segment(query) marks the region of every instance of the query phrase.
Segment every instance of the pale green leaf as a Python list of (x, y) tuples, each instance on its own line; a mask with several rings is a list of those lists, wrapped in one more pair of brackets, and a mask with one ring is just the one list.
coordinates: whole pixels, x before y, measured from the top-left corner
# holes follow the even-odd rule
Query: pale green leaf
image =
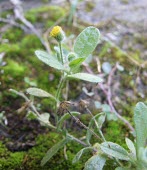
[(135, 157), (136, 155), (136, 150), (134, 144), (129, 138), (125, 138), (126, 143), (131, 152), (131, 154), (132, 152)]
[(41, 166), (45, 165), (47, 161), (48, 161), (57, 153), (59, 149), (63, 148), (71, 139), (72, 138), (66, 138), (62, 140), (56, 144), (51, 148), (49, 149), (44, 157), (41, 162)]
[(136, 150), (138, 159), (139, 159), (138, 155), (139, 151), (140, 148), (144, 148), (146, 146), (147, 138), (147, 107), (144, 103), (140, 102), (138, 103), (137, 104), (135, 108), (134, 115), (135, 130), (136, 132), (136, 148), (137, 146)]
[(88, 57), (90, 53), (91, 54), (93, 52), (96, 47), (98, 43), (100, 38), (100, 34), (98, 29), (92, 26), (91, 26), (89, 27), (88, 27), (81, 32), (76, 39), (75, 43), (74, 44), (74, 52), (78, 54), (78, 57)]
[[(95, 125), (95, 127), (96, 129), (96, 125), (95, 124), (96, 122), (98, 126), (97, 128), (100, 128), (100, 130), (105, 120), (106, 116), (106, 114), (104, 113), (100, 113), (96, 115), (90, 120), (88, 127), (90, 128), (88, 129), (93, 129), (91, 128)], [(86, 136), (86, 140), (88, 144), (90, 144), (90, 140), (92, 136), (92, 134), (90, 130), (87, 130)]]
[(99, 77), (91, 74), (83, 73), (78, 73), (74, 74), (68, 75), (68, 78), (78, 79), (90, 82), (94, 83), (98, 83), (104, 81)]
[(136, 170), (134, 169), (130, 168), (132, 169), (128, 168), (122, 167), (118, 167), (114, 169), (117, 170)]
[(52, 67), (59, 70), (64, 70), (65, 69), (63, 65), (54, 57), (50, 55), (46, 52), (44, 51), (38, 50), (36, 51), (35, 52), (35, 53), (38, 59), (40, 60), (51, 67)]
[(128, 153), (124, 148), (117, 144), (110, 142), (105, 142), (101, 144), (100, 147), (102, 151), (106, 154), (114, 157), (121, 160), (129, 160)]
[(105, 164), (106, 160), (105, 158), (99, 155), (95, 155), (91, 157), (85, 164), (84, 170), (102, 170)]
[(69, 63), (70, 70), (74, 72), (77, 70), (77, 69), (85, 59), (86, 58), (80, 58), (82, 57), (78, 58), (77, 58), (73, 60)]
[[(71, 115), (68, 113), (67, 113), (63, 115), (58, 122), (57, 125), (58, 128), (61, 128), (65, 120), (69, 119), (70, 117), (71, 119)], [(78, 112), (70, 112), (73, 116), (77, 116), (81, 114)]]
[(39, 120), (40, 120), (45, 123), (49, 123), (50, 114), (48, 113), (44, 113), (40, 115)]
[(56, 100), (54, 96), (47, 92), (41, 89), (37, 88), (29, 88), (26, 90), (28, 94), (39, 97), (44, 97), (51, 98), (55, 100)]
[(93, 149), (93, 147), (88, 147), (81, 149), (75, 156), (72, 162), (73, 163), (74, 163), (78, 162), (82, 155), (90, 150), (91, 152)]

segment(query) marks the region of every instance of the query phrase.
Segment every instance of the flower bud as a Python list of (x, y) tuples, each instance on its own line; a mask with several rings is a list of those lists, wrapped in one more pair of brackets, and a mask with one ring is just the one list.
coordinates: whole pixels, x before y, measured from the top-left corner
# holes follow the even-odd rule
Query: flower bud
[(65, 36), (63, 31), (61, 27), (60, 26), (57, 26), (53, 27), (53, 28), (50, 33), (50, 36), (55, 38), (58, 42), (61, 42), (64, 38)]
[(68, 61), (70, 62), (75, 59), (77, 58), (77, 56), (74, 52), (70, 52), (68, 55)]

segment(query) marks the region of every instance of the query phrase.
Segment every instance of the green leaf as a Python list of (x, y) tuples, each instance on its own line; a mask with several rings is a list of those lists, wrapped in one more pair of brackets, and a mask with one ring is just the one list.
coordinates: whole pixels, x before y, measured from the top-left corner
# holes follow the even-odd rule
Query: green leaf
[(99, 77), (91, 74), (83, 73), (78, 73), (74, 74), (68, 75), (68, 78), (80, 79), (86, 81), (96, 83), (102, 82), (103, 80)]
[(94, 147), (88, 147), (81, 149), (75, 156), (72, 162), (73, 163), (74, 163), (78, 162), (82, 155), (83, 154), (89, 151), (90, 149), (92, 152), (93, 148)]
[(29, 88), (26, 90), (28, 94), (29, 93), (31, 95), (39, 97), (46, 97), (51, 98), (55, 100), (57, 99), (54, 97), (54, 96), (47, 92), (41, 89), (37, 88)]
[(65, 69), (63, 65), (54, 57), (50, 55), (46, 52), (44, 51), (38, 50), (36, 51), (35, 52), (35, 53), (38, 59), (40, 60), (51, 67), (52, 67), (59, 70), (64, 70)]
[[(63, 115), (60, 119), (57, 124), (57, 128), (61, 128), (65, 120), (69, 119), (70, 117), (71, 119), (71, 115), (68, 113), (67, 113)], [(80, 113), (78, 112), (69, 112), (74, 116), (80, 115)]]
[(139, 160), (139, 150), (140, 148), (144, 148), (146, 146), (147, 138), (147, 107), (144, 103), (141, 102), (137, 103), (137, 104), (135, 108), (134, 115), (135, 130), (136, 132), (136, 151), (137, 157)]
[(45, 113), (41, 114), (39, 118), (42, 122), (47, 123), (49, 123), (50, 114), (48, 113)]
[(100, 38), (100, 34), (98, 29), (94, 27), (90, 26), (91, 27), (88, 27), (81, 32), (76, 39), (75, 43), (74, 44), (74, 52), (77, 53), (78, 57), (88, 57), (90, 53), (91, 54), (93, 52), (96, 47), (98, 43)]
[[(89, 126), (89, 129), (92, 129), (93, 125), (95, 125), (95, 122), (96, 121), (99, 127), (100, 128), (101, 128), (105, 120), (106, 116), (106, 114), (104, 113), (100, 113), (96, 115), (90, 120), (89, 124), (88, 128)], [(87, 130), (86, 136), (86, 140), (88, 144), (90, 144), (90, 140), (92, 135), (91, 131)], [(95, 121), (93, 120), (95, 119)]]
[(134, 144), (129, 138), (125, 138), (126, 143), (128, 147), (131, 152), (131, 154), (132, 152), (135, 157), (136, 155), (136, 150)]
[(45, 165), (47, 161), (48, 161), (57, 153), (59, 149), (63, 148), (70, 140), (71, 142), (71, 138), (66, 138), (62, 140), (56, 144), (51, 148), (49, 149), (44, 157), (41, 162), (41, 166)]
[(132, 169), (128, 168), (122, 167), (118, 167), (114, 169), (117, 170), (136, 170), (134, 169), (130, 168)]
[(77, 71), (77, 69), (85, 59), (86, 58), (80, 58), (82, 57), (78, 58), (77, 58), (73, 60), (69, 63), (70, 69), (70, 70), (75, 72), (76, 69)]
[(105, 164), (106, 160), (105, 158), (99, 155), (95, 155), (91, 157), (85, 164), (84, 170), (102, 170)]
[(128, 153), (124, 148), (117, 144), (110, 142), (105, 142), (101, 144), (100, 147), (102, 151), (106, 154), (114, 157), (121, 160), (129, 160)]

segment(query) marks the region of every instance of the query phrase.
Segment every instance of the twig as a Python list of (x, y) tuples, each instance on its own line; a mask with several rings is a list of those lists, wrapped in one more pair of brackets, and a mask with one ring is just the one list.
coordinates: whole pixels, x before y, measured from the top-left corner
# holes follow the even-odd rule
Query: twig
[(29, 21), (24, 17), (23, 8), (22, 8), (20, 0), (10, 0), (10, 1), (14, 6), (14, 10), (13, 8), (15, 16), (15, 17), (19, 19), (25, 26), (26, 24), (26, 28), (27, 26), (35, 35), (36, 33), (36, 35), (40, 40), (43, 46), (47, 49), (48, 49), (45, 42), (42, 37), (42, 36), (30, 21)]
[(102, 139), (92, 130), (84, 124), (76, 117), (72, 115), (68, 109), (66, 109), (66, 110), (71, 116), (75, 121), (75, 122), (87, 130), (88, 130), (97, 138), (102, 141)]
[(108, 89), (106, 90), (101, 82), (99, 85), (99, 86), (101, 89), (105, 94), (107, 98), (107, 100), (112, 112), (121, 120), (125, 123), (128, 128), (129, 128), (133, 133), (134, 129), (128, 121), (119, 114), (118, 113), (115, 108), (113, 104), (111, 98), (112, 100), (112, 95), (111, 88), (112, 78), (114, 74), (117, 69), (117, 64), (119, 63), (116, 63), (116, 64), (112, 70), (111, 71), (108, 77), (107, 86)]
[(26, 33), (28, 29), (23, 25), (22, 24), (18, 24), (18, 23), (11, 19), (0, 18), (0, 22), (2, 22), (10, 24), (19, 28), (25, 31)]
[[(104, 84), (100, 83), (98, 84), (102, 91), (103, 91), (107, 98), (108, 103), (110, 106), (112, 113), (113, 111), (115, 115), (122, 121), (123, 121), (126, 126), (133, 132), (134, 132), (134, 129), (129, 122), (118, 113), (115, 108), (113, 104), (111, 98), (112, 100), (111, 86), (112, 78), (114, 74), (114, 72), (115, 72), (117, 68), (117, 63), (114, 68), (112, 70), (108, 78), (107, 86), (107, 90), (104, 86)], [(83, 65), (87, 68), (86, 69), (89, 73), (93, 73), (92, 70), (87, 66), (89, 65)]]

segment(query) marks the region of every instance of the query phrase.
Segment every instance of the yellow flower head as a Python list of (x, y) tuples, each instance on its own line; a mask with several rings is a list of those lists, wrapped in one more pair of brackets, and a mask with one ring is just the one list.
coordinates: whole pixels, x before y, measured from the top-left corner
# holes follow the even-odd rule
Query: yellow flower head
[(53, 27), (53, 28), (50, 33), (50, 36), (55, 38), (58, 42), (62, 41), (64, 38), (64, 33), (61, 27), (60, 26), (57, 26)]

